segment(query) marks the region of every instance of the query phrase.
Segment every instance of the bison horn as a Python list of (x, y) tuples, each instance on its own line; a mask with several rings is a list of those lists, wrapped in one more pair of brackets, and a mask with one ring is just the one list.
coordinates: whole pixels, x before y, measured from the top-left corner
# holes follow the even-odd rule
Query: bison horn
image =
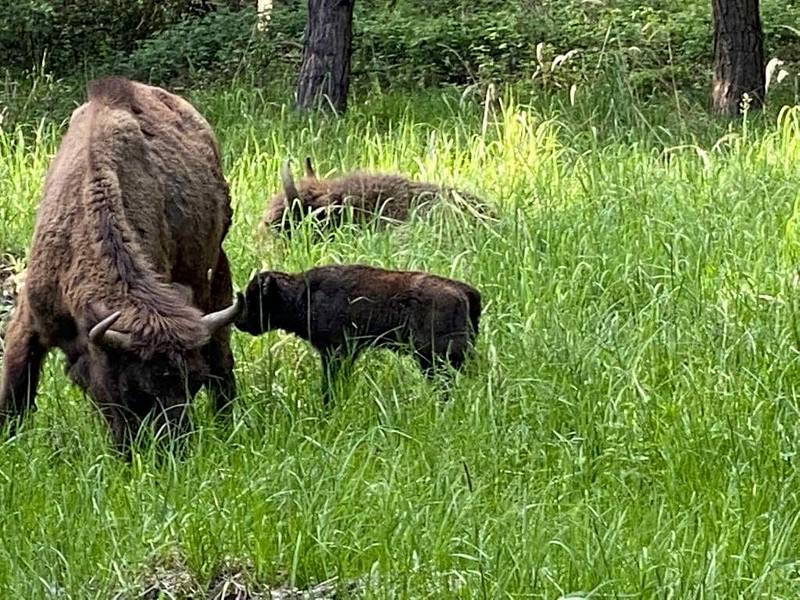
[(290, 160), (287, 160), (284, 164), (281, 171), (281, 177), (287, 202), (290, 202), (295, 199), (300, 198), (292, 176), (290, 164)]
[(316, 178), (316, 174), (312, 165), (311, 157), (307, 156), (304, 161), (305, 169), (305, 176), (308, 178)]
[(220, 329), (229, 325), (234, 322), (241, 312), (244, 305), (243, 299), (241, 293), (238, 293), (232, 305), (222, 310), (207, 314), (202, 317), (201, 321), (212, 335)]
[(123, 350), (131, 348), (132, 342), (130, 335), (110, 329), (113, 324), (120, 318), (122, 312), (118, 311), (113, 313), (95, 325), (89, 332), (89, 338), (90, 342), (97, 345), (111, 347)]

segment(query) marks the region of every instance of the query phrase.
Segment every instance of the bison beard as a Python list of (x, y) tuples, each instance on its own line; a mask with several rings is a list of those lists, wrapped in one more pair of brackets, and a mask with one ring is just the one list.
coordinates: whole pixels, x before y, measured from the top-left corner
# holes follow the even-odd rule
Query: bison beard
[(27, 277), (7, 333), (3, 383), (0, 389), (0, 417), (5, 421), (35, 407), (35, 395), (42, 361), (49, 348), (58, 347), (66, 354), (69, 377), (90, 395), (106, 419), (118, 448), (125, 451), (144, 419), (151, 416), (158, 429), (176, 436), (187, 430), (186, 403), (204, 384), (210, 389), (218, 409), (225, 407), (235, 392), (229, 325), (239, 313), (239, 303), (232, 304), (232, 285), (227, 259), (221, 245), (232, 219), (228, 190), (223, 176), (217, 142), (208, 123), (188, 102), (159, 88), (112, 77), (89, 84), (89, 101), (73, 112), (69, 128), (50, 167), (38, 213)]

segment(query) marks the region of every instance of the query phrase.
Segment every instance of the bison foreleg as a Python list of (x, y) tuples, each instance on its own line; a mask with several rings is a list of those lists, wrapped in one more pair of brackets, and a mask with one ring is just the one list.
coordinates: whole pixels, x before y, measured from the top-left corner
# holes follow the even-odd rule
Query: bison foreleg
[(341, 366), (341, 359), (333, 353), (325, 352), (321, 352), (321, 387), (322, 401), (324, 406), (328, 406), (332, 400), (334, 383)]
[(23, 296), (10, 323), (5, 341), (4, 372), (2, 387), (0, 391), (0, 425), (11, 417), (21, 416), (27, 409), (35, 410), (35, 398), (41, 366), (47, 349), (42, 345), (34, 328), (27, 304)]
[[(206, 383), (207, 389), (217, 412), (227, 412), (236, 394), (236, 384), (233, 370), (234, 364), (233, 353), (230, 346), (230, 327), (224, 327), (216, 332), (206, 347), (205, 352), (210, 370), (210, 376)], [(211, 304), (205, 308), (209, 311), (220, 310), (232, 304), (232, 281), (229, 264), (225, 253), (221, 252), (218, 261), (217, 267), (212, 275), (211, 286)]]

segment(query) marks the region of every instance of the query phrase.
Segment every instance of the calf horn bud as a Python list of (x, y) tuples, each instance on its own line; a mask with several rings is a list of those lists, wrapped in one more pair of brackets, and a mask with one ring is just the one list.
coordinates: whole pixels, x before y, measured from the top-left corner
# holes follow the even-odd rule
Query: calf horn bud
[(241, 293), (237, 293), (236, 297), (232, 305), (222, 310), (207, 314), (202, 317), (201, 321), (212, 335), (217, 331), (222, 328), (232, 324), (242, 311), (244, 305), (243, 298)]
[(89, 338), (90, 342), (96, 345), (109, 347), (124, 350), (130, 349), (132, 345), (132, 340), (129, 334), (122, 333), (111, 329), (111, 326), (118, 320), (121, 315), (121, 311), (116, 311), (95, 325), (89, 332)]
[(287, 203), (299, 198), (299, 195), (292, 176), (290, 164), (291, 160), (286, 160), (281, 170), (281, 177)]

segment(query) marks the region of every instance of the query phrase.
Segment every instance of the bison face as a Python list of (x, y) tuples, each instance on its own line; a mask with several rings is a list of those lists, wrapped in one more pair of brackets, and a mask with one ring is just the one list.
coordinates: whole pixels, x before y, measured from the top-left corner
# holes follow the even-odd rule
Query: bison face
[(317, 177), (309, 157), (305, 161), (305, 178), (296, 185), (291, 172), (290, 161), (286, 161), (281, 170), (281, 176), (283, 191), (273, 196), (269, 203), (268, 208), (264, 216), (263, 223), (278, 233), (291, 234), (291, 227), (311, 214), (321, 218), (331, 200), (323, 198), (325, 186)]
[[(70, 367), (69, 374), (75, 382), (85, 389), (98, 405), (108, 421), (118, 446), (124, 450), (136, 434), (143, 418), (151, 416), (158, 435), (166, 434), (174, 438), (187, 430), (186, 406), (204, 383), (209, 383), (210, 369), (200, 341), (196, 347), (175, 349), (168, 351), (142, 352), (142, 348), (134, 344), (129, 333), (110, 329), (121, 313), (116, 312), (96, 324), (89, 332), (87, 350)], [(237, 317), (243, 308), (243, 300), (239, 293), (233, 306), (201, 317), (200, 326), (207, 334), (206, 340), (221, 328), (229, 326)]]
[(249, 283), (244, 296), (244, 303), (245, 307), (234, 325), (240, 330), (253, 335), (258, 335), (269, 330), (272, 311), (280, 310), (282, 303), (279, 285), (274, 275), (269, 272), (264, 272), (255, 276)]
[(209, 375), (207, 363), (198, 350), (192, 350), (186, 353), (172, 355), (158, 354), (146, 360), (137, 359), (124, 352), (120, 353), (108, 352), (110, 379), (115, 380), (115, 386), (122, 404), (138, 414), (146, 413), (154, 409), (161, 411), (183, 406), (196, 394)]
[(117, 443), (124, 448), (135, 435), (142, 420), (149, 417), (154, 421), (157, 435), (166, 433), (173, 437), (187, 431), (186, 406), (208, 379), (209, 373), (208, 363), (198, 349), (178, 354), (157, 354), (147, 359), (123, 350), (93, 347), (71, 367), (69, 373), (74, 382), (84, 389), (100, 407), (110, 426)]

